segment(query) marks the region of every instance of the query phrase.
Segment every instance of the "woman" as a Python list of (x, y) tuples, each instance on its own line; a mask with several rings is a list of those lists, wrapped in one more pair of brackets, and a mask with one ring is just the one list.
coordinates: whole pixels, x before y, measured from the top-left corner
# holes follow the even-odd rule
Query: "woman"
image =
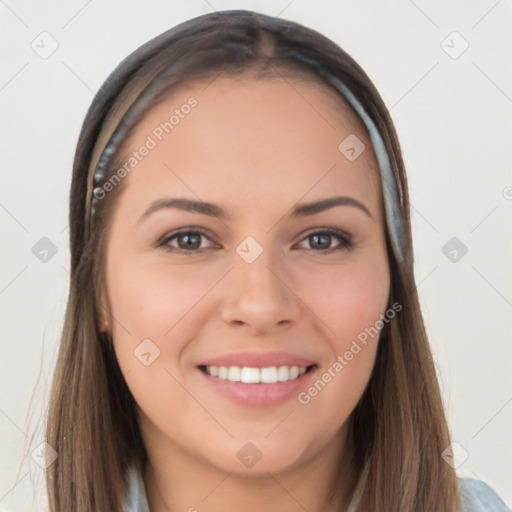
[(387, 110), (373, 84), (357, 63), (331, 40), (298, 24), (249, 11), (236, 10), (204, 15), (181, 24), (142, 46), (119, 65), (99, 91), (86, 117), (75, 156), (70, 202), (71, 288), (49, 411), (47, 439), (60, 456), (47, 470), (51, 511), (122, 510), (128, 511), (223, 510), (413, 511), (506, 510), (504, 503), (483, 482), (458, 478), (446, 455), (451, 442), (415, 287), (406, 175), (397, 137)]

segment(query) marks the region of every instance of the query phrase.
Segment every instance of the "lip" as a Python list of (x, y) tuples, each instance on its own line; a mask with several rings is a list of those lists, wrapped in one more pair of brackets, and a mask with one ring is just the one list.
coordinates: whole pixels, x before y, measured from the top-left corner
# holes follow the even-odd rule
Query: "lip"
[(228, 354), (210, 359), (199, 364), (198, 366), (233, 366), (259, 368), (278, 366), (293, 366), (304, 367), (316, 364), (315, 362), (297, 355), (282, 351), (260, 352), (243, 351)]
[[(270, 384), (260, 383), (245, 383), (219, 379), (208, 374), (198, 367), (197, 370), (204, 380), (209, 388), (238, 405), (256, 407), (270, 407), (280, 405), (298, 397), (299, 393), (309, 387), (312, 380), (318, 372), (318, 365), (313, 365), (306, 373), (295, 379), (287, 381)], [(221, 361), (226, 361), (223, 357)]]

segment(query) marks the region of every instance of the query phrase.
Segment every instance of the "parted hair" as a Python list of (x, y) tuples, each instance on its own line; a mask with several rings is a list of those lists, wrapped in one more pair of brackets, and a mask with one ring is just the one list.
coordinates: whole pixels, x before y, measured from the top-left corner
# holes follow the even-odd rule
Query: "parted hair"
[[(354, 453), (349, 512), (456, 512), (461, 504), (455, 470), (440, 457), (450, 440), (442, 399), (415, 284), (408, 190), (404, 163), (396, 131), (387, 108), (369, 77), (352, 57), (329, 38), (298, 23), (246, 10), (214, 12), (185, 21), (144, 44), (120, 63), (98, 91), (86, 115), (77, 144), (72, 171), (69, 217), (71, 262), (69, 295), (52, 384), (46, 430), (47, 442), (58, 452), (58, 459), (46, 469), (50, 512), (122, 512), (126, 489), (126, 471), (131, 464), (143, 468), (147, 458), (136, 415), (136, 405), (117, 362), (111, 338), (100, 330), (100, 298), (104, 283), (106, 241), (116, 200), (123, 189), (122, 183), (98, 203), (92, 223), (86, 206), (90, 198), (89, 184), (99, 139), (118, 126), (125, 126), (125, 139), (146, 111), (159, 103), (171, 90), (224, 75), (236, 77), (253, 70), (255, 78), (301, 76), (328, 84), (327, 75), (338, 77), (355, 95), (379, 130), (390, 159), (400, 201), (399, 212), (404, 228), (404, 262), (397, 262), (391, 247), (388, 223), (385, 227), (391, 278), (389, 305), (398, 302), (403, 308), (384, 328), (380, 337), (374, 368), (366, 389), (349, 418), (349, 439)], [(124, 116), (130, 107), (142, 97), (147, 98), (138, 116)], [(113, 163), (104, 179), (117, 170)]]

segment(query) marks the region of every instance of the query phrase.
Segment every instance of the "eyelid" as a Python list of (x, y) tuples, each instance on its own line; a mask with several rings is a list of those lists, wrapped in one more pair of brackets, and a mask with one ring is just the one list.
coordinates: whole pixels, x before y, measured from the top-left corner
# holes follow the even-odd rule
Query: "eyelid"
[[(322, 254), (329, 254), (333, 252), (339, 252), (352, 250), (356, 244), (350, 234), (340, 229), (326, 226), (311, 228), (298, 235), (300, 238), (296, 245), (305, 242), (309, 236), (325, 234), (333, 236), (340, 239), (338, 246), (333, 247), (326, 249), (306, 249), (311, 252)], [(172, 247), (168, 245), (170, 241), (183, 234), (198, 234), (205, 238), (209, 239), (215, 247), (214, 239), (209, 230), (198, 226), (188, 226), (167, 233), (158, 239), (155, 245), (157, 247), (161, 247), (171, 252), (185, 254), (199, 253), (212, 247), (201, 247), (194, 249), (185, 249), (177, 247)]]
[[(168, 243), (173, 239), (183, 234), (191, 234), (189, 233), (199, 234), (213, 242), (212, 238), (213, 238), (209, 231), (204, 228), (193, 226), (189, 226), (184, 228), (180, 228), (174, 231), (168, 232), (158, 239), (155, 245), (158, 247), (168, 248)], [(196, 249), (192, 249), (190, 250), (174, 247), (168, 250), (175, 252), (197, 252), (206, 248)]]
[(301, 237), (299, 244), (305, 241), (310, 236), (317, 234), (327, 234), (341, 239), (340, 245), (323, 250), (310, 249), (310, 251), (322, 254), (326, 254), (339, 251), (339, 252), (351, 250), (355, 245), (353, 238), (350, 234), (340, 229), (325, 226), (320, 228), (313, 228), (304, 232), (300, 235)]

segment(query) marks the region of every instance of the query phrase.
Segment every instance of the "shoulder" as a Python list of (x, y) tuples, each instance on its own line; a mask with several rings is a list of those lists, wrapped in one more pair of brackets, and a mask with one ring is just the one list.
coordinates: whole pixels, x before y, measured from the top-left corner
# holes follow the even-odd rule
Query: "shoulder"
[(142, 475), (139, 469), (135, 466), (130, 466), (126, 474), (126, 501), (123, 507), (123, 512), (150, 512), (145, 491), (144, 483)]
[(503, 501), (494, 489), (481, 480), (470, 478), (459, 478), (459, 484), (461, 492), (463, 507), (460, 512), (510, 512), (510, 510)]

